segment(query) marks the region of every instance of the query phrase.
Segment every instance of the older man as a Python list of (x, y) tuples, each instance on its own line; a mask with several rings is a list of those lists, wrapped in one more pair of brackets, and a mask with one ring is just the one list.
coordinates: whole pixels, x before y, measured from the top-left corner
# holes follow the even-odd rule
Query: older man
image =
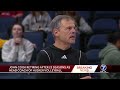
[[(72, 48), (71, 45), (75, 43), (76, 36), (76, 32), (77, 32), (75, 20), (71, 17), (66, 15), (59, 15), (57, 16), (51, 21), (50, 26), (52, 32), (54, 37), (55, 43), (52, 45), (43, 50), (42, 49), (38, 55), (37, 60), (37, 64), (43, 64), (41, 65), (45, 64), (47, 65), (54, 64), (60, 65), (63, 64), (61, 65), (69, 64), (74, 65), (87, 64), (86, 61), (86, 57), (84, 53), (78, 50)], [(90, 79), (92, 78), (88, 75), (90, 74), (43, 74), (39, 73), (41, 74), (37, 74), (37, 79), (81, 79), (79, 78), (84, 79)]]

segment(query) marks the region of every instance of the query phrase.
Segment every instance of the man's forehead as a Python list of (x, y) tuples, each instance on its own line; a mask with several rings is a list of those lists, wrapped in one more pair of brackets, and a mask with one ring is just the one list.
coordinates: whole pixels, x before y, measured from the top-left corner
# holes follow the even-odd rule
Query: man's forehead
[(63, 26), (66, 25), (75, 25), (75, 21), (71, 19), (63, 19), (62, 18), (61, 23)]

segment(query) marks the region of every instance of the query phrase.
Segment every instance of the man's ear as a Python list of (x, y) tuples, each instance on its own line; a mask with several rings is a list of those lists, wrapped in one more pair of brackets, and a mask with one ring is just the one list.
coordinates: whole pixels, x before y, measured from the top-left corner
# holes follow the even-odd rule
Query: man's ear
[(59, 30), (55, 29), (53, 31), (54, 36), (58, 36), (58, 31)]

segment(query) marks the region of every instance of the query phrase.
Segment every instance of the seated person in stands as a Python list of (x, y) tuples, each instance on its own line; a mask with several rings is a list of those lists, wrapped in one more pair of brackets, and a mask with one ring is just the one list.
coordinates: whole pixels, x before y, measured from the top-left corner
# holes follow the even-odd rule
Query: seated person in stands
[(31, 11), (31, 13), (26, 16), (23, 20), (22, 23), (24, 26), (25, 27), (25, 31), (37, 31), (41, 30), (45, 31), (45, 32), (49, 30), (48, 26), (51, 20), (51, 18), (47, 12), (45, 11)]
[(32, 43), (28, 40), (23, 37), (24, 29), (24, 27), (20, 24), (17, 23), (13, 25), (12, 28), (12, 32), (13, 38), (9, 40), (6, 42), (5, 43), (3, 46), (2, 51), (2, 58), (3, 62), (17, 62), (15, 61), (20, 62), (30, 62), (34, 49), (34, 47)]
[[(108, 42), (107, 46), (103, 49), (101, 51), (99, 54), (99, 58), (101, 59), (101, 64), (110, 65), (120, 65), (120, 32), (115, 32), (111, 34), (110, 34), (108, 38)], [(116, 73), (118, 72), (113, 72), (115, 73), (102, 73), (101, 75), (101, 79), (120, 79), (120, 72)]]
[(51, 17), (49, 15), (47, 11), (31, 11), (31, 13), (26, 16), (22, 22), (23, 26), (24, 24), (25, 30), (26, 31), (28, 32), (33, 31), (42, 31), (44, 36), (44, 40), (45, 40), (47, 36), (47, 32), (50, 31), (48, 25), (49, 27), (50, 20), (51, 22)]

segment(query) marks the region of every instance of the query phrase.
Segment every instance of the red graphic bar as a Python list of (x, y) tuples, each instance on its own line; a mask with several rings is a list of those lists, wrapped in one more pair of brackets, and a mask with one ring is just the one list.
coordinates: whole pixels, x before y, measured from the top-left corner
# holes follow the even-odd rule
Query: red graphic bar
[[(13, 73), (16, 72), (20, 73), (18, 72), (35, 72), (33, 73), (38, 72), (70, 72), (68, 73), (72, 72), (72, 71), (75, 66), (76, 65), (0, 65), (0, 73), (4, 73), (5, 71), (5, 73), (9, 72)], [(98, 72), (120, 72), (120, 65), (98, 65), (97, 70), (96, 68), (95, 73)]]
[(10, 73), (15, 72), (71, 72), (73, 69), (75, 65), (0, 65), (0, 72), (4, 73), (5, 72), (12, 72)]

